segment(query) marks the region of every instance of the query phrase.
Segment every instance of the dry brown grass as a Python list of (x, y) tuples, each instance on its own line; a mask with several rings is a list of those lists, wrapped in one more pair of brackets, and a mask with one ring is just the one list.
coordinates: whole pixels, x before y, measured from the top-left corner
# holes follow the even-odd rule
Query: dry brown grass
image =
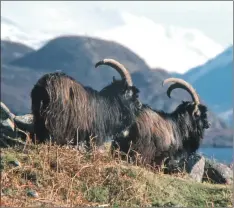
[[(173, 176), (164, 175), (162, 172), (155, 173), (149, 168), (144, 168), (121, 161), (120, 158), (113, 159), (110, 155), (108, 146), (107, 145), (102, 153), (94, 147), (91, 153), (78, 151), (74, 148), (67, 146), (61, 146), (45, 144), (43, 145), (28, 145), (23, 152), (22, 148), (14, 148), (2, 149), (1, 187), (3, 195), (1, 201), (1, 206), (22, 207), (36, 206), (57, 207), (86, 206), (110, 206), (114, 207), (123, 206), (170, 206), (177, 205), (184, 206), (201, 207), (222, 206), (226, 207), (231, 206), (231, 187), (228, 186), (196, 183), (188, 179), (187, 175), (183, 173)], [(38, 197), (34, 198), (27, 195), (28, 190), (33, 190), (38, 193)], [(9, 163), (14, 160), (18, 160), (21, 165), (16, 167)]]

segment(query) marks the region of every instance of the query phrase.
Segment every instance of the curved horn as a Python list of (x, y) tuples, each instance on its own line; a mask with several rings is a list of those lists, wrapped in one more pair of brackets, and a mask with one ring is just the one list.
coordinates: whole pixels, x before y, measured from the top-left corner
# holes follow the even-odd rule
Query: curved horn
[(170, 86), (167, 91), (167, 94), (169, 98), (172, 91), (173, 90), (177, 88), (181, 88), (187, 91), (191, 96), (193, 100), (197, 105), (200, 104), (200, 100), (198, 95), (195, 90), (190, 84), (183, 80), (178, 78), (169, 78), (165, 80), (164, 80), (162, 84), (163, 85), (164, 85), (170, 82), (176, 82)]
[(121, 75), (122, 79), (125, 79), (128, 85), (131, 86), (133, 85), (132, 80), (130, 74), (126, 68), (121, 64), (115, 60), (113, 59), (104, 59), (100, 61), (95, 64), (95, 68), (96, 68), (101, 65), (107, 65), (114, 68), (117, 72)]

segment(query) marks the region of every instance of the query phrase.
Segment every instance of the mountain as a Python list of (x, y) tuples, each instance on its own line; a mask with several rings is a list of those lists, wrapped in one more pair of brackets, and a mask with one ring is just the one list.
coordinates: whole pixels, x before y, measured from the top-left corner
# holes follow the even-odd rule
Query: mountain
[(123, 20), (123, 24), (112, 28), (98, 31), (93, 33), (93, 36), (108, 40), (112, 40), (120, 43), (132, 50), (145, 60), (148, 65), (152, 68), (158, 67), (168, 69), (166, 71), (183, 73), (193, 67), (203, 64), (208, 60), (223, 51), (223, 47), (208, 37), (199, 30), (191, 28), (186, 29), (181, 27), (168, 25), (159, 24), (144, 16), (138, 16), (125, 12), (121, 12), (121, 16)]
[[(138, 56), (130, 50), (114, 42), (80, 36), (63, 36), (51, 40), (44, 46), (38, 50), (29, 53), (22, 57), (2, 66), (2, 75), (1, 79), (2, 87), (2, 99), (10, 108), (14, 113), (19, 114), (30, 112), (30, 91), (38, 79), (45, 73), (54, 71), (60, 69), (70, 75), (83, 84), (99, 90), (111, 82), (113, 76), (120, 77), (113, 69), (106, 66), (95, 69), (94, 64), (98, 61), (104, 58), (113, 58), (119, 61), (125, 65), (131, 73), (134, 83), (140, 90), (140, 97), (143, 102), (151, 105), (153, 108), (162, 109), (168, 112), (174, 110), (177, 105), (183, 100), (191, 99), (189, 95), (185, 91), (177, 89), (172, 94), (172, 100), (166, 96), (166, 87), (162, 87), (161, 83), (165, 78), (172, 77), (169, 73), (163, 69), (157, 69), (151, 70), (145, 62)], [(210, 112), (209, 117), (213, 126), (208, 132), (204, 141), (204, 145), (209, 144), (215, 144), (220, 143), (228, 146), (232, 145), (232, 135), (229, 129), (225, 123), (217, 117), (214, 113)]]
[(27, 45), (28, 46), (34, 49), (36, 49), (40, 47), (44, 44), (45, 44), (48, 39), (53, 37), (52, 36), (51, 34), (50, 34), (38, 31), (33, 31), (27, 29), (27, 28), (20, 26), (22, 25), (17, 24), (13, 21), (9, 19), (2, 16), (1, 17), (1, 40), (11, 41), (12, 42), (16, 42)]
[(2, 42), (1, 40), (1, 63), (3, 64), (13, 61), (13, 60), (21, 57), (29, 53), (34, 51), (34, 49), (21, 43), (3, 40)]
[(233, 82), (232, 78), (233, 64), (233, 46), (230, 46), (220, 54), (215, 57), (207, 62), (205, 64), (190, 70), (181, 77), (186, 80), (192, 84), (196, 89), (200, 95), (205, 101), (209, 106), (211, 110), (218, 114), (230, 124), (234, 123), (233, 122), (233, 91)]
[(94, 65), (98, 61), (107, 57), (116, 59), (121, 61), (124, 65), (128, 66), (130, 71), (145, 71), (149, 69), (145, 62), (130, 50), (116, 43), (97, 39), (89, 38), (82, 36), (62, 36), (64, 37), (59, 37), (50, 41), (43, 47), (11, 62), (2, 66), (2, 99), (16, 114), (23, 113), (28, 113), (30, 110), (30, 90), (42, 74), (62, 69), (63, 71), (76, 78), (77, 80), (85, 85), (88, 85), (97, 89), (101, 89), (112, 81), (113, 76), (119, 77), (119, 74), (115, 70), (105, 66), (95, 69)]
[(29, 35), (19, 26), (15, 23), (9, 19), (6, 18), (1, 16), (1, 40), (5, 40), (17, 42), (24, 43), (28, 40), (30, 39)]
[[(208, 60), (223, 51), (223, 47), (212, 40), (200, 31), (192, 28), (188, 29), (167, 25), (159, 24), (144, 16), (137, 16), (126, 12), (116, 11), (117, 10), (111, 11), (107, 9), (101, 10), (94, 10), (92, 14), (83, 12), (79, 13), (79, 21), (77, 24), (74, 19), (68, 19), (67, 22), (73, 22), (73, 24), (51, 24), (50, 29), (40, 28), (36, 31), (34, 31), (27, 29), (27, 25), (24, 27), (6, 18), (2, 17), (1, 22), (1, 40), (7, 40), (18, 41), (37, 49), (47, 43), (47, 41), (60, 35), (68, 34), (67, 32), (77, 35), (85, 35), (89, 34), (93, 37), (96, 37), (105, 40), (114, 41), (119, 43), (133, 51), (144, 60), (152, 68), (164, 68), (171, 72), (183, 73), (196, 66), (203, 64)], [(89, 18), (91, 14), (93, 18)], [(93, 21), (95, 18), (95, 24)]]
[[(102, 69), (94, 70), (94, 66), (96, 62), (107, 57), (116, 59), (120, 60), (124, 65), (128, 66), (131, 73), (135, 71), (145, 71), (150, 69), (143, 60), (130, 50), (119, 44), (111, 41), (106, 41), (99, 39), (91, 38), (84, 36), (74, 36), (64, 36), (53, 39), (47, 43), (44, 47), (21, 58), (15, 60), (11, 62), (11, 65), (22, 67), (26, 67), (31, 68), (38, 71), (53, 71), (61, 69), (75, 77), (77, 77), (79, 81), (83, 83), (90, 83), (91, 86), (100, 89), (107, 83), (103, 84), (103, 80), (112, 80), (112, 75), (119, 76), (113, 69)], [(79, 72), (79, 77), (76, 76)]]
[(41, 72), (32, 71), (32, 69), (28, 68), (15, 67), (10, 65), (5, 65), (4, 63), (1, 67), (1, 101), (3, 101), (11, 110), (12, 108), (12, 112), (18, 115), (23, 114), (29, 113), (30, 111), (30, 92), (34, 84), (35, 84), (39, 77), (43, 75), (43, 73)]

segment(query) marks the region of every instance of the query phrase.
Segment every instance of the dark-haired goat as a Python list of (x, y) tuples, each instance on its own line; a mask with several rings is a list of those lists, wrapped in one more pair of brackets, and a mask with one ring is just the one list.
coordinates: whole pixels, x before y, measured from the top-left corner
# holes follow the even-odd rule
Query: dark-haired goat
[(115, 80), (109, 85), (104, 88), (105, 93), (100, 94), (99, 92), (89, 87), (85, 87), (69, 76), (63, 73), (58, 72), (47, 74), (40, 78), (31, 91), (32, 111), (34, 118), (34, 132), (39, 142), (44, 142), (51, 134), (57, 143), (58, 144), (67, 144), (70, 140), (74, 139), (78, 132), (79, 137), (79, 141), (85, 140), (87, 141), (91, 135), (97, 137), (96, 142), (97, 145), (101, 145), (107, 137), (115, 136), (131, 125), (134, 121), (135, 115), (138, 111), (138, 107), (139, 103), (138, 98), (138, 89), (134, 87), (129, 72), (119, 63), (112, 59), (105, 59), (102, 61), (97, 63), (96, 68), (99, 64), (104, 63), (113, 67), (119, 72), (122, 78), (121, 80)]
[(181, 88), (189, 92), (194, 102), (182, 102), (172, 113), (168, 113), (161, 111), (151, 109), (149, 106), (142, 104), (141, 113), (137, 118), (135, 123), (124, 133), (127, 133), (125, 137), (116, 137), (112, 145), (113, 150), (119, 147), (121, 152), (128, 153), (134, 160), (134, 156), (137, 151), (141, 156), (143, 164), (148, 164), (152, 166), (157, 165), (161, 165), (163, 161), (167, 158), (166, 163), (172, 161), (178, 161), (183, 158), (186, 158), (196, 151), (199, 147), (205, 130), (210, 127), (207, 117), (207, 107), (201, 104), (198, 95), (190, 84), (181, 79), (171, 78), (164, 80), (163, 85), (169, 82), (176, 82), (168, 88), (167, 93), (168, 97), (170, 97), (171, 91), (177, 88)]

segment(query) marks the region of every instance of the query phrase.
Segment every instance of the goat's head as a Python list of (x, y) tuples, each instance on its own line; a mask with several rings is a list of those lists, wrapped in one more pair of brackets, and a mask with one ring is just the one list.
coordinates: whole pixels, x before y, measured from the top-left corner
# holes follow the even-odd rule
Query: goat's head
[(167, 91), (167, 94), (169, 98), (171, 94), (171, 93), (174, 89), (179, 88), (186, 90), (191, 96), (192, 98), (192, 102), (186, 101), (187, 102), (183, 102), (177, 107), (176, 111), (179, 112), (187, 113), (192, 119), (195, 123), (198, 129), (203, 129), (201, 130), (207, 129), (209, 128), (211, 124), (210, 123), (208, 120), (207, 112), (208, 110), (206, 106), (200, 103), (200, 99), (194, 88), (188, 83), (185, 81), (181, 79), (175, 78), (169, 78), (165, 80), (164, 79), (163, 85), (170, 82), (174, 82), (174, 84), (170, 85), (170, 86)]
[[(129, 100), (137, 100), (139, 103), (138, 99), (139, 95), (139, 89), (134, 86), (130, 75), (127, 69), (121, 64), (115, 60), (113, 59), (104, 59), (104, 60), (97, 62), (95, 66), (96, 68), (101, 65), (107, 65), (114, 68), (121, 76), (122, 79), (120, 80), (116, 80), (114, 76), (113, 79), (112, 83), (101, 90), (100, 93), (102, 95), (109, 97), (117, 96), (124, 97), (124, 99)], [(139, 105), (141, 105), (140, 102)]]

